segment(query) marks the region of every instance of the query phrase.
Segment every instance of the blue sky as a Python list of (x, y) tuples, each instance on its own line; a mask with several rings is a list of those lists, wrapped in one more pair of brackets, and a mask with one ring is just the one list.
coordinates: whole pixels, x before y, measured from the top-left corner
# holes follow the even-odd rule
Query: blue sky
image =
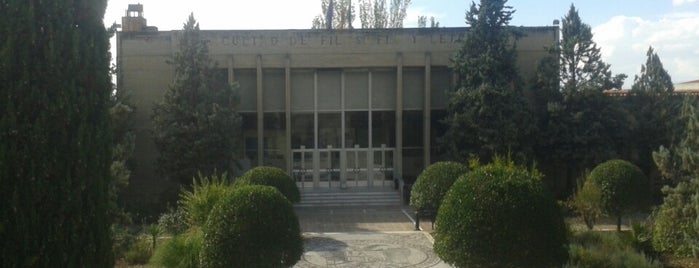
[[(562, 18), (567, 12), (571, 3), (575, 4), (583, 21), (593, 27), (594, 39), (602, 49), (604, 59), (611, 64), (613, 73), (624, 73), (628, 75), (625, 86), (629, 88), (645, 59), (645, 52), (652, 44), (675, 83), (699, 79), (699, 0), (585, 0), (571, 1), (549, 0), (511, 0), (507, 3), (516, 10), (510, 25), (537, 26), (552, 25), (553, 20)], [(140, 3), (144, 5), (144, 13), (149, 25), (156, 26), (161, 30), (175, 30), (181, 28), (189, 13), (193, 12), (203, 29), (309, 29), (312, 19), (320, 13), (320, 0), (196, 0), (192, 1), (140, 0), (109, 0), (104, 24), (119, 23), (129, 3)], [(472, 1), (452, 0), (412, 0), (405, 23), (405, 27), (415, 27), (418, 15), (434, 16), (444, 28), (465, 26), (464, 14)]]

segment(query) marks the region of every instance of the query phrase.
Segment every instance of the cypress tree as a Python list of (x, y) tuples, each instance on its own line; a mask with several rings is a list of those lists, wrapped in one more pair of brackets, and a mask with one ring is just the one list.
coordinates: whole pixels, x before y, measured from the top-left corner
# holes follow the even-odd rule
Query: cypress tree
[(107, 33), (102, 21), (107, 1), (72, 0), (38, 1), (0, 0), (0, 111), (0, 195), (2, 199), (0, 206), (0, 267), (113, 267), (108, 212), (109, 165), (111, 161), (111, 142), (108, 113), (110, 90), (108, 43)]
[(646, 53), (647, 57), (646, 63), (641, 68), (641, 76), (635, 76), (634, 83), (631, 90), (659, 93), (664, 92), (671, 92), (675, 90), (670, 76), (664, 68), (662, 63), (657, 53), (656, 54), (651, 46)]
[(207, 41), (201, 35), (198, 24), (191, 14), (182, 31), (178, 52), (174, 56), (172, 63), (175, 68), (175, 77), (173, 83), (166, 92), (162, 101), (154, 106), (154, 135), (155, 143), (160, 155), (157, 161), (160, 172), (170, 180), (184, 184), (190, 184), (195, 176), (199, 173), (204, 176), (212, 176), (215, 172), (233, 174), (239, 145), (241, 119), (237, 112), (237, 87), (230, 85), (209, 58)]
[(452, 68), (459, 78), (455, 88), (451, 93), (444, 122), (449, 128), (440, 141), (443, 147), (455, 160), (476, 156), (485, 161), (489, 161), (491, 157), (497, 154), (503, 155), (511, 152), (517, 160), (531, 160), (531, 136), (535, 130), (529, 109), (526, 105), (519, 82), (519, 75), (516, 67), (515, 32), (508, 25), (514, 11), (506, 4), (507, 0), (482, 0), (479, 5), (472, 4), (466, 15), (466, 22), (470, 27), (467, 32), (461, 48), (452, 60)]

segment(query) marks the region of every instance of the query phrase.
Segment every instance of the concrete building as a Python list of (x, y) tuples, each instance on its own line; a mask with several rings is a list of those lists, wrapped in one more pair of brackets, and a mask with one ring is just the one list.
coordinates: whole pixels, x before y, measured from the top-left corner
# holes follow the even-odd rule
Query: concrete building
[[(415, 178), (424, 167), (441, 157), (434, 152), (436, 140), (445, 129), (440, 123), (445, 114), (447, 99), (446, 91), (452, 87), (454, 78), (449, 69), (450, 59), (459, 48), (467, 28), (311, 30), (201, 30), (209, 42), (210, 56), (227, 75), (228, 82), (239, 82), (243, 125), (243, 149), (240, 153), (241, 165), (247, 168), (262, 165), (278, 166), (290, 173), (302, 190), (322, 188), (372, 188), (393, 186), (394, 179)], [(127, 12), (122, 25), (145, 24), (135, 27), (123, 28), (117, 35), (117, 56), (121, 70), (120, 85), (132, 91), (132, 97), (137, 107), (136, 121), (137, 133), (132, 186), (154, 190), (161, 181), (153, 166), (157, 155), (150, 133), (152, 104), (161, 98), (173, 80), (174, 68), (166, 63), (177, 50), (182, 31), (159, 31), (147, 26), (141, 12)], [(558, 26), (548, 27), (519, 27), (525, 35), (517, 42), (519, 70), (526, 79), (532, 75), (539, 60), (547, 54), (546, 49), (558, 40)]]

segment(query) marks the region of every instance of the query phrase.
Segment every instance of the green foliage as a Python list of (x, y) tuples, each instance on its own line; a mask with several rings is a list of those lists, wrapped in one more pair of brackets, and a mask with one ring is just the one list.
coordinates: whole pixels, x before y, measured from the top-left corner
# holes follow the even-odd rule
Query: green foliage
[(545, 190), (538, 172), (515, 165), (512, 161), (496, 158), (493, 163), (483, 166), (471, 166), (472, 170), (459, 178), (447, 193), (440, 208), (436, 219), (435, 252), (446, 262), (459, 267), (558, 267), (567, 260), (567, 248), (566, 229), (560, 209), (553, 198)]
[(563, 92), (567, 95), (575, 92), (591, 90), (596, 91), (601, 91), (614, 88), (620, 89), (626, 76), (622, 74), (615, 77), (611, 77), (610, 65), (602, 61), (600, 49), (593, 40), (593, 36), (589, 25), (582, 22), (575, 7), (572, 3), (568, 13), (562, 20), (560, 44), (558, 50), (560, 57), (560, 80), (562, 84)]
[(127, 264), (132, 265), (142, 265), (148, 263), (153, 253), (153, 249), (151, 239), (151, 237), (147, 235), (143, 235), (138, 237), (134, 243), (130, 245), (129, 250), (125, 254), (125, 260)]
[(655, 249), (662, 252), (666, 252), (685, 257), (692, 256), (693, 246), (697, 245), (690, 242), (699, 240), (699, 230), (695, 224), (699, 214), (699, 208), (694, 204), (699, 196), (699, 177), (691, 180), (678, 183), (675, 187), (671, 187), (667, 186), (663, 188), (664, 198), (663, 203), (656, 211), (653, 229), (653, 245)]
[(605, 232), (585, 231), (587, 232), (575, 233), (571, 236), (570, 255), (570, 260), (568, 264), (562, 267), (608, 267), (613, 268), (640, 267), (663, 267), (662, 264), (649, 258), (642, 253), (636, 251), (629, 241), (631, 241), (629, 233)]
[(680, 121), (684, 123), (684, 127), (679, 136), (679, 141), (668, 149), (661, 146), (659, 151), (653, 153), (653, 158), (658, 167), (663, 177), (674, 183), (685, 181), (689, 181), (699, 175), (699, 118), (697, 98), (686, 96), (680, 109)]
[(647, 60), (645, 64), (641, 66), (641, 76), (635, 76), (632, 90), (638, 91), (658, 93), (671, 92), (675, 90), (670, 76), (664, 68), (658, 55), (654, 51), (650, 46), (647, 52)]
[(111, 227), (113, 239), (113, 244), (112, 251), (116, 260), (121, 259), (125, 257), (126, 252), (128, 252), (132, 244), (136, 241), (136, 237), (130, 232), (129, 228), (117, 224), (115, 224)]
[(231, 191), (231, 188), (226, 181), (227, 176), (225, 173), (221, 175), (213, 175), (209, 177), (206, 177), (199, 174), (199, 178), (194, 179), (190, 190), (183, 190), (180, 196), (180, 205), (183, 209), (187, 217), (190, 226), (204, 226), (208, 218), (210, 213), (216, 205), (227, 193)]
[(151, 263), (163, 267), (192, 268), (198, 268), (200, 263), (199, 256), (203, 243), (203, 234), (199, 228), (192, 228), (185, 233), (175, 236), (170, 239), (163, 242), (155, 249)]
[(237, 87), (229, 84), (224, 75), (211, 61), (208, 54), (207, 42), (201, 35), (198, 24), (191, 15), (184, 27), (178, 50), (175, 54), (172, 63), (175, 69), (174, 81), (165, 94), (162, 101), (155, 104), (153, 114), (155, 146), (160, 154), (157, 163), (160, 172), (170, 180), (187, 185), (192, 178), (200, 172), (206, 176), (219, 172), (226, 172), (230, 173), (234, 171), (236, 155), (239, 149), (241, 120), (237, 110), (238, 101)]
[(1, 1), (0, 7), (0, 122), (0, 215), (0, 267), (113, 267), (109, 197), (111, 150), (111, 138), (108, 113), (110, 92), (109, 63), (107, 33), (102, 20), (108, 1), (59, 1)]
[(410, 206), (416, 210), (437, 210), (442, 202), (443, 197), (458, 177), (464, 174), (468, 171), (468, 167), (462, 164), (455, 162), (437, 162), (427, 167), (418, 177), (412, 188), (410, 195)]
[(239, 187), (224, 197), (214, 209), (203, 229), (204, 241), (200, 257), (202, 267), (289, 267), (294, 265), (300, 258), (303, 252), (303, 244), (298, 220), (291, 204), (279, 191), (269, 186), (252, 185)]
[(628, 161), (617, 159), (604, 162), (591, 171), (588, 179), (589, 183), (594, 184), (598, 187), (601, 193), (600, 206), (605, 214), (612, 216), (617, 218), (617, 230), (620, 231), (621, 217), (630, 212), (641, 209), (648, 203), (650, 186), (646, 177), (638, 167)]
[(460, 48), (452, 60), (452, 68), (459, 79), (449, 98), (446, 117), (443, 122), (449, 127), (445, 134), (440, 140), (442, 147), (456, 159), (467, 159), (474, 156), (487, 161), (497, 154), (504, 154), (510, 152), (519, 160), (532, 160), (532, 139), (535, 129), (535, 125), (525, 101), (519, 83), (519, 75), (516, 67), (515, 32), (508, 25), (513, 12), (510, 7), (505, 5), (506, 0), (484, 1), (477, 5), (473, 3), (467, 13), (466, 22), (470, 26)]
[(184, 208), (180, 207), (176, 209), (169, 208), (167, 212), (162, 214), (161, 215), (158, 220), (158, 224), (160, 228), (164, 233), (172, 235), (177, 235), (182, 233), (186, 231), (188, 227), (188, 219), (187, 214)]
[(592, 230), (597, 220), (602, 214), (601, 202), (602, 196), (600, 189), (595, 183), (585, 183), (582, 182), (578, 183), (577, 190), (571, 202), (576, 212), (583, 220), (588, 229)]
[(248, 171), (236, 180), (233, 187), (238, 187), (248, 185), (261, 185), (272, 186), (281, 192), (290, 202), (295, 203), (300, 202), (300, 193), (298, 188), (290, 176), (284, 171), (278, 168), (269, 166), (259, 166)]

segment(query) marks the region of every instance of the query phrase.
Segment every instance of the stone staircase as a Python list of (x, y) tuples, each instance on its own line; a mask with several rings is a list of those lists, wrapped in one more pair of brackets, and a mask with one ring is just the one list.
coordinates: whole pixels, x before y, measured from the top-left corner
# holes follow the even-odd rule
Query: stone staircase
[(301, 201), (294, 206), (300, 208), (317, 207), (369, 207), (392, 206), (401, 206), (402, 204), (399, 192), (391, 188), (370, 189), (364, 188), (362, 189), (335, 189), (307, 190), (301, 192)]

